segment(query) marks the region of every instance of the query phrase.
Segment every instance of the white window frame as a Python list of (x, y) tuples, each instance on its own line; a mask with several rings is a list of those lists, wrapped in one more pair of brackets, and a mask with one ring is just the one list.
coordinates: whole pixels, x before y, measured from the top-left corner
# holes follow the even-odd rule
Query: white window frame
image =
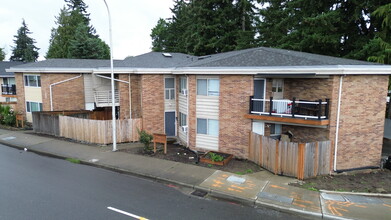
[(276, 92), (281, 93), (284, 91), (284, 80), (282, 79), (273, 79), (272, 82), (272, 92)]
[(26, 112), (30, 113), (34, 111), (31, 111), (31, 103), (37, 103), (38, 105), (39, 110), (37, 111), (43, 111), (43, 104), (39, 102), (30, 101), (26, 101)]
[(180, 77), (179, 80), (179, 92), (182, 93), (182, 90), (185, 90), (183, 89), (187, 90), (187, 77)]
[(181, 127), (186, 126), (187, 126), (187, 115), (181, 112), (179, 112), (179, 122)]
[[(41, 87), (41, 79), (40, 75), (24, 75), (24, 85), (27, 87), (34, 87), (38, 88)], [(35, 85), (30, 85), (29, 83), (29, 79), (30, 77), (34, 77), (36, 79), (34, 79), (37, 83), (36, 87)]]
[[(199, 94), (200, 96), (199, 91), (198, 84), (199, 80), (206, 80), (206, 95), (200, 95), (203, 96), (220, 96), (220, 79), (218, 78), (198, 78), (197, 81), (197, 85), (196, 87), (197, 91), (196, 91), (198, 96)], [(218, 91), (211, 91), (209, 88), (209, 81), (211, 80), (217, 80), (219, 84), (219, 86)], [(217, 95), (212, 95), (211, 93), (213, 92), (217, 92)]]
[[(213, 119), (201, 118), (197, 118), (197, 128), (196, 130), (197, 134), (206, 135), (217, 137), (219, 136), (219, 120)], [(206, 134), (204, 133), (199, 133), (198, 130), (198, 120), (206, 120)], [(210, 134), (209, 121), (212, 121), (210, 120), (216, 121), (218, 126), (217, 127), (217, 135)]]
[[(165, 77), (164, 80), (164, 87), (165, 91), (164, 94), (165, 100), (175, 100), (175, 78), (171, 77)], [(166, 79), (173, 79), (174, 85), (174, 87), (172, 88), (166, 88)], [(168, 98), (167, 95), (167, 90), (168, 92)]]
[(280, 124), (271, 124), (270, 129), (270, 136), (274, 136), (281, 135), (282, 133), (282, 125)]

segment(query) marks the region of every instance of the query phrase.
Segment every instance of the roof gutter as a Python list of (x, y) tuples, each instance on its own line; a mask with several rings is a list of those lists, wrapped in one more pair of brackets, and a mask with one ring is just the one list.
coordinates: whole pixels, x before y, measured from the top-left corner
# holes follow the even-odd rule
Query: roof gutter
[(53, 111), (53, 107), (52, 92), (52, 87), (59, 84), (64, 83), (69, 81), (74, 80), (81, 77), (82, 75), (81, 73), (79, 76), (73, 77), (65, 80), (50, 84), (49, 88), (50, 90), (50, 105), (51, 111)]

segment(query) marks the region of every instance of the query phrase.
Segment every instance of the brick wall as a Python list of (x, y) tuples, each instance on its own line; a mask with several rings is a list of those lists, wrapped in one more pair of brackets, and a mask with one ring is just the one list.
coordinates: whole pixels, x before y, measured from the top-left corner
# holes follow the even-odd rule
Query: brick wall
[(189, 144), (188, 142), (189, 147), (194, 149), (196, 145), (196, 76), (191, 74), (188, 78), (188, 96), (189, 102), (188, 111), (188, 126)]
[(295, 98), (300, 99), (315, 101), (314, 100), (330, 98), (332, 90), (333, 78), (326, 79), (284, 79), (284, 99), (288, 99), (292, 100), (293, 97), (297, 97)]
[(345, 169), (369, 166), (379, 166), (381, 154), (384, 125), (385, 112), (388, 81), (388, 76), (374, 76), (367, 75), (363, 76), (345, 76), (343, 80), (343, 84), (340, 121), (337, 162), (337, 169)]
[(131, 118), (141, 118), (142, 114), (141, 101), (141, 76), (139, 75), (132, 75), (130, 76), (131, 92), (131, 115), (132, 113)]
[[(130, 87), (129, 84), (122, 82), (118, 82), (119, 91), (120, 99), (120, 119), (129, 119), (130, 117), (130, 108), (129, 91)], [(129, 82), (129, 75), (127, 74), (120, 74), (119, 76), (119, 80)]]
[(16, 112), (23, 114), (25, 114), (26, 110), (25, 101), (25, 95), (24, 86), (23, 73), (15, 73), (15, 81), (16, 85), (17, 99)]
[(141, 77), (142, 105), (142, 109), (143, 129), (150, 133), (164, 133), (164, 80), (163, 75), (153, 74), (155, 75), (142, 75)]
[[(53, 110), (77, 110), (85, 108), (84, 85), (83, 77), (59, 84), (52, 87), (53, 106)], [(41, 86), (43, 106), (43, 111), (50, 111), (50, 98), (49, 85), (53, 83), (68, 79), (74, 77), (79, 76), (79, 74), (41, 74)]]
[(233, 154), (237, 157), (246, 158), (248, 157), (248, 144), (249, 139), (248, 136), (251, 129), (251, 120), (244, 118), (244, 115), (248, 113), (249, 109), (249, 97), (253, 92), (253, 76), (245, 76), (241, 75), (239, 76), (224, 75), (220, 76), (219, 119), (219, 151)]

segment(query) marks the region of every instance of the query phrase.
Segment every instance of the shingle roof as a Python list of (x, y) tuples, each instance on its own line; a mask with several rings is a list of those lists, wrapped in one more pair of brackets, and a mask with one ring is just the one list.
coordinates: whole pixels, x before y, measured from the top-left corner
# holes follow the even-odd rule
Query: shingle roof
[(199, 60), (187, 66), (192, 67), (251, 67), (274, 66), (303, 66), (336, 65), (373, 65), (377, 63), (374, 63), (333, 57), (302, 52), (280, 49), (260, 47), (258, 48), (254, 48), (211, 55), (198, 58)]
[(106, 60), (86, 59), (50, 59), (46, 60), (32, 63), (28, 63), (23, 65), (18, 66), (17, 68), (93, 68), (110, 66), (110, 60)]
[(14, 73), (12, 72), (6, 72), (5, 69), (7, 69), (11, 67), (19, 65), (24, 64), (24, 62), (15, 61), (9, 62), (11, 61), (1, 61), (0, 64), (0, 76), (14, 76)]
[(118, 63), (119, 67), (125, 67), (148, 68), (171, 68), (180, 66), (184, 65), (185, 66), (190, 63), (197, 59), (197, 57), (181, 53), (170, 53), (152, 52), (133, 57), (129, 57), (124, 60)]
[[(281, 49), (260, 47), (254, 48), (199, 57), (180, 53), (174, 53), (164, 54), (160, 52), (151, 52), (133, 57), (129, 57), (123, 60), (114, 60), (114, 68), (130, 69), (135, 68), (186, 68), (209, 67), (213, 68), (234, 67), (272, 67), (307, 66), (349, 65), (379, 65), (375, 63), (361, 61), (333, 57), (307, 53)], [(75, 71), (83, 69), (91, 72), (93, 69), (110, 67), (110, 60), (79, 59), (49, 59), (43, 61), (25, 64), (14, 67), (20, 71), (25, 70), (39, 71), (40, 70), (67, 70), (71, 69)]]

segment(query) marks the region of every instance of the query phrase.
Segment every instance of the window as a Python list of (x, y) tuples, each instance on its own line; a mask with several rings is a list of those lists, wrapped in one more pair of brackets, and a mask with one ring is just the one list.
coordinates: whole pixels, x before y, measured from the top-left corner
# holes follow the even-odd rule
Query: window
[(209, 119), (205, 119), (197, 118), (197, 134), (204, 134), (214, 136), (218, 136), (219, 132), (219, 125), (218, 120)]
[(25, 74), (24, 79), (25, 86), (34, 87), (41, 87), (41, 80), (39, 75), (26, 75)]
[(219, 79), (198, 79), (197, 82), (197, 95), (212, 96), (219, 96)]
[(281, 124), (271, 124), (270, 131), (270, 135), (280, 135), (282, 130), (282, 128)]
[(180, 112), (179, 113), (179, 125), (182, 126), (187, 126), (187, 115)]
[(42, 108), (42, 103), (34, 102), (28, 102), (27, 100), (26, 104), (26, 108), (27, 112), (29, 112), (42, 111), (43, 107)]
[(187, 78), (185, 77), (180, 77), (179, 86), (179, 92), (182, 93), (182, 91), (187, 89)]
[(174, 100), (175, 98), (175, 83), (174, 78), (165, 78), (165, 99), (168, 100)]
[(283, 92), (283, 80), (281, 79), (273, 79), (272, 84), (272, 92)]

